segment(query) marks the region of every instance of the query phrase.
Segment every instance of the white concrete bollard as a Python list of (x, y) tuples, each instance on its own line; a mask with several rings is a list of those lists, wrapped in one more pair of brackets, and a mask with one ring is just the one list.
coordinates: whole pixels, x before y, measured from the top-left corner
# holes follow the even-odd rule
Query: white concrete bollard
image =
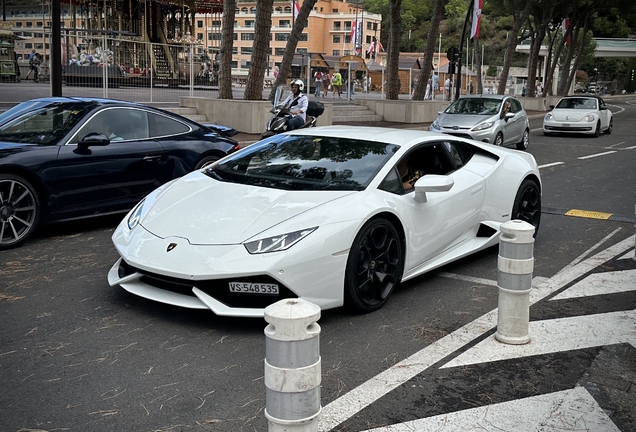
[(320, 404), (321, 362), (319, 347), (320, 326), (316, 323), (320, 317), (320, 307), (312, 303), (301, 299), (284, 299), (265, 308), (265, 319), (269, 324), (264, 330), (266, 337), (266, 351), (264, 380), (266, 388), (266, 402), (265, 415), (268, 420), (268, 432), (316, 432), (318, 428), (318, 417), (322, 409)]
[(518, 220), (512, 220), (501, 225), (501, 231), (498, 261), (498, 285), (499, 289), (497, 330), (494, 337), (499, 341), (510, 344), (525, 344), (531, 340), (528, 333), (529, 323), (529, 296), (531, 288), (534, 259), (533, 254), (534, 240), (533, 236), (535, 229), (531, 224)]

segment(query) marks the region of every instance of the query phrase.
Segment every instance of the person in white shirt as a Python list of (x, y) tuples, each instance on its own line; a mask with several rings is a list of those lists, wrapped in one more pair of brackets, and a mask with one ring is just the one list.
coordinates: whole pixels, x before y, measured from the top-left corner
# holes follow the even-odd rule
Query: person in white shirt
[(288, 131), (300, 128), (306, 123), (306, 114), (308, 107), (308, 99), (306, 95), (302, 93), (305, 84), (299, 79), (294, 79), (291, 83), (292, 92), (283, 102), (284, 105), (289, 107), (290, 117), (286, 120), (287, 129)]

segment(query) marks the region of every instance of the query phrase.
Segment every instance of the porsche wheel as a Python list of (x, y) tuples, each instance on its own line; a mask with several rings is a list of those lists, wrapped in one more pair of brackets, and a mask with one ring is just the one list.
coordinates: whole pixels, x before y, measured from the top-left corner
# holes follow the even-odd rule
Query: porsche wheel
[(604, 133), (609, 135), (610, 134), (612, 133), (613, 125), (613, 119), (610, 119), (610, 121), (608, 127), (604, 132)]
[(0, 174), (0, 250), (16, 246), (25, 241), (34, 231), (38, 223), (40, 215), (40, 206), (36, 191), (31, 184), (21, 177), (10, 174)]
[(356, 311), (364, 313), (375, 311), (383, 306), (401, 279), (404, 263), (401, 237), (395, 227), (386, 219), (378, 218), (370, 221), (361, 229), (354, 241), (349, 253), (345, 277), (345, 305)]
[(600, 135), (600, 128), (601, 126), (600, 121), (598, 121), (596, 127), (594, 134), (595, 137), (599, 137)]
[(520, 150), (525, 150), (528, 148), (529, 142), (529, 130), (525, 129), (523, 133), (521, 141), (517, 144), (517, 149)]
[(538, 184), (534, 180), (526, 179), (521, 185), (516, 195), (513, 207), (512, 215), (512, 219), (517, 219), (522, 220), (534, 226), (535, 230), (534, 237), (537, 235), (539, 228), (541, 217), (541, 196)]
[(504, 142), (503, 134), (500, 131), (496, 136), (496, 137), (493, 144), (497, 146), (503, 146)]
[(198, 170), (206, 167), (210, 165), (220, 159), (218, 156), (207, 156), (203, 158), (196, 164), (195, 170)]

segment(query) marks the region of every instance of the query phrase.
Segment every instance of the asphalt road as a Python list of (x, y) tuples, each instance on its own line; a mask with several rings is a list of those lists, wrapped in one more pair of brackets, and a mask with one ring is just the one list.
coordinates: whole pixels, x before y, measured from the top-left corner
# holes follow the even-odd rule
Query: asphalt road
[[(46, 227), (21, 248), (0, 252), (0, 431), (93, 431), (265, 431), (263, 361), (265, 353), (264, 320), (220, 318), (209, 312), (184, 310), (141, 299), (107, 283), (105, 274), (118, 257), (109, 239), (120, 218), (110, 217)], [(367, 315), (352, 315), (342, 310), (324, 311), (321, 318), (322, 402), (326, 412), (343, 396), (390, 368), (497, 307), (496, 273), (497, 251), (495, 247), (403, 284), (383, 310)], [(541, 169), (543, 184), (543, 206), (557, 211), (543, 214), (540, 231), (535, 244), (535, 278), (552, 278), (573, 263), (634, 235), (634, 223), (570, 217), (559, 214), (560, 210), (579, 209), (634, 217), (636, 170), (636, 153), (633, 124), (636, 120), (636, 97), (611, 100), (611, 110), (616, 113), (613, 134), (596, 137), (544, 137), (539, 130), (541, 119), (533, 119), (529, 151), (540, 165), (563, 163)], [(586, 349), (547, 358), (529, 358), (515, 362), (505, 373), (492, 379), (492, 365), (463, 369), (460, 373), (424, 372), (364, 408), (338, 420), (333, 430), (357, 431), (570, 387), (598, 360), (599, 349)], [(572, 313), (585, 308), (602, 308), (604, 312), (636, 308), (636, 296), (628, 291), (602, 302), (585, 302), (565, 308)], [(614, 421), (622, 431), (634, 430), (633, 404), (631, 413), (620, 412)], [(531, 318), (556, 315), (563, 311), (539, 302), (531, 310)], [(527, 368), (527, 375), (510, 372)], [(603, 152), (603, 156), (578, 159)]]

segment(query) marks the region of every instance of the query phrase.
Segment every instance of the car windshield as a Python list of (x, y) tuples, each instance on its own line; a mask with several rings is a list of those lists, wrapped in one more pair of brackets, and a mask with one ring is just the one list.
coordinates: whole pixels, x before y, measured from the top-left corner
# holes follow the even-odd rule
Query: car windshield
[(451, 114), (461, 114), (484, 115), (496, 115), (499, 111), (502, 100), (500, 99), (484, 98), (460, 98), (447, 107), (444, 113)]
[(588, 110), (597, 108), (597, 100), (592, 98), (569, 98), (565, 99), (561, 99), (555, 108), (570, 109), (584, 109)]
[(341, 191), (364, 190), (376, 174), (392, 155), (398, 150), (399, 146), (383, 143), (335, 137), (278, 135), (255, 144), (242, 151), (223, 159), (220, 163), (213, 165), (206, 170), (206, 174), (217, 180), (263, 187), (287, 190), (337, 190)]
[(0, 141), (45, 145), (55, 144), (69, 132), (81, 119), (90, 107), (87, 103), (80, 102), (48, 103), (44, 104), (35, 102), (22, 103), (0, 116)]

